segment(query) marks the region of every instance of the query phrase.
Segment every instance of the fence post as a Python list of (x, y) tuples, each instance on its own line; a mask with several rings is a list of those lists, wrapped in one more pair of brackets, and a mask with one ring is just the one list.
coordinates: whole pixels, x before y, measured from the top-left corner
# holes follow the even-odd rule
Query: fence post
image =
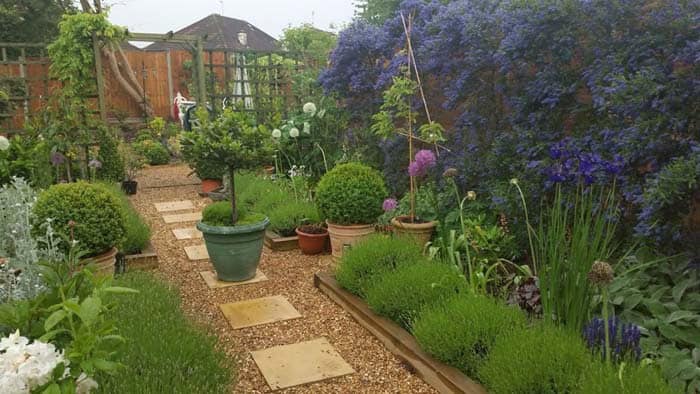
[(197, 38), (195, 46), (196, 55), (197, 87), (197, 102), (203, 106), (200, 108), (205, 108), (207, 99), (206, 90), (205, 71), (204, 64), (203, 41), (201, 36)]
[(98, 106), (101, 118), (105, 123), (107, 120), (106, 105), (105, 101), (104, 82), (102, 62), (102, 58), (98, 40), (95, 32), (93, 32), (92, 35), (93, 46), (95, 63), (95, 68), (97, 88), (98, 98)]

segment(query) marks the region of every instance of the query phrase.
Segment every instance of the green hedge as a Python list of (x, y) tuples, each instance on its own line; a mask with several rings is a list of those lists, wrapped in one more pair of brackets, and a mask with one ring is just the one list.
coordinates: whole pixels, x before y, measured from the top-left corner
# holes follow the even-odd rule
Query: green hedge
[(387, 236), (378, 234), (368, 237), (344, 252), (335, 274), (336, 279), (342, 287), (354, 294), (364, 297), (368, 282), (387, 271), (391, 271), (403, 266), (413, 264), (422, 259), (421, 248), (415, 241), (409, 238)]
[(455, 297), (445, 302), (426, 309), (420, 314), (413, 327), (413, 332), (418, 342), (423, 349), (440, 360), (461, 370), (470, 376), (475, 376), (478, 368), (487, 356), (489, 351), (501, 336), (524, 328), (526, 324), (526, 318), (523, 312), (517, 307), (510, 307), (495, 299), (489, 297), (467, 294), (463, 294)]
[(366, 291), (366, 301), (373, 311), (394, 321), (406, 329), (410, 329), (416, 317), (425, 308), (444, 301), (460, 293), (468, 291), (465, 280), (454, 267), (440, 262), (420, 262), (402, 267), (394, 271), (387, 272), (371, 281)]

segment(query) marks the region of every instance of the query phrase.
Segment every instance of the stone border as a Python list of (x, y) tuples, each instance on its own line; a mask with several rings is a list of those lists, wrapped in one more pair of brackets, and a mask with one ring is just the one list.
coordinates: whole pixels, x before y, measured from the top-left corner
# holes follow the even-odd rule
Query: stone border
[(439, 392), (444, 393), (487, 394), (486, 389), (466, 376), (462, 372), (435, 359), (422, 350), (413, 336), (395, 323), (372, 312), (363, 300), (342, 288), (331, 274), (325, 273), (315, 273), (313, 285), (348, 312), (357, 322), (369, 331), (387, 347), (390, 351), (413, 369), (417, 375)]
[(264, 245), (273, 251), (287, 251), (291, 250), (298, 249), (298, 236), (283, 237), (275, 232), (266, 229), (264, 239)]
[(136, 270), (145, 270), (156, 269), (159, 263), (158, 260), (158, 256), (152, 246), (151, 242), (149, 241), (144, 249), (141, 254), (126, 255), (124, 256), (125, 266), (125, 272), (128, 272)]

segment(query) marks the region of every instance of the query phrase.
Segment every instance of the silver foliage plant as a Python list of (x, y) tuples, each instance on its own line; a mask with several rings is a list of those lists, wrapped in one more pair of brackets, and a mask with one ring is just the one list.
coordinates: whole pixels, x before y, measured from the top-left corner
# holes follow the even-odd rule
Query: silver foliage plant
[(42, 233), (39, 237), (32, 236), (32, 229), (34, 222), (32, 210), (37, 198), (36, 193), (24, 179), (14, 177), (11, 183), (0, 187), (0, 302), (6, 302), (17, 299), (24, 299), (34, 297), (43, 290), (43, 283), (38, 263), (43, 260), (56, 261), (62, 257), (58, 249), (60, 238), (55, 234), (49, 220), (41, 225)]

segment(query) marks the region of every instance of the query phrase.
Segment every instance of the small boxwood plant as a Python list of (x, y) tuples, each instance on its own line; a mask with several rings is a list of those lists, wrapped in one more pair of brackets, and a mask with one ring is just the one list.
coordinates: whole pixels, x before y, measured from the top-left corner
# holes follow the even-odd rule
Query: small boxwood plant
[(415, 319), (424, 308), (444, 301), (467, 290), (466, 282), (453, 266), (438, 262), (431, 262), (421, 261), (415, 264), (405, 266), (393, 271), (387, 272), (373, 280), (367, 289), (365, 298), (368, 304), (373, 311), (394, 321), (403, 327), (410, 330)]
[(344, 252), (335, 274), (336, 279), (341, 286), (350, 292), (364, 298), (367, 283), (379, 275), (416, 262), (421, 260), (421, 247), (411, 239), (403, 237), (392, 237), (381, 234), (376, 234), (362, 240), (357, 244)]
[[(52, 219), (52, 225), (56, 231), (67, 236), (72, 236), (90, 257), (102, 253), (119, 244), (125, 235), (125, 228), (126, 214), (118, 198), (111, 193), (104, 185), (81, 182), (54, 185), (40, 194), (34, 208), (34, 213), (36, 218), (37, 232), (42, 231), (37, 227), (48, 219)], [(67, 252), (68, 245), (64, 241), (63, 246)]]
[(113, 184), (103, 183), (102, 186), (118, 199), (125, 214), (125, 233), (121, 242), (117, 245), (121, 252), (128, 254), (133, 254), (142, 252), (150, 239), (151, 235), (151, 231), (148, 225), (132, 205), (127, 197), (117, 184)]
[(341, 225), (366, 224), (374, 223), (383, 211), (382, 204), (388, 193), (383, 178), (378, 171), (359, 163), (345, 163), (337, 166), (322, 177), (316, 188), (316, 201), (322, 216), (328, 219), (330, 223)]
[[(203, 210), (202, 217), (202, 222), (211, 226), (234, 226), (232, 219), (232, 208), (231, 204), (225, 201), (220, 201), (209, 205)], [(241, 226), (260, 222), (265, 219), (265, 215), (262, 214), (249, 212), (245, 210), (238, 210), (238, 221), (234, 224)]]
[(423, 349), (440, 360), (461, 370), (470, 376), (475, 376), (478, 367), (486, 357), (490, 349), (501, 335), (525, 328), (526, 318), (522, 311), (516, 307), (510, 307), (495, 299), (481, 295), (461, 294), (450, 299), (445, 302), (425, 309), (416, 320), (413, 326), (413, 332), (416, 339)]
[(304, 201), (292, 201), (279, 205), (271, 210), (268, 215), (270, 220), (270, 229), (283, 236), (291, 236), (295, 234), (295, 229), (305, 223), (318, 223), (320, 219), (316, 207), (311, 203)]
[(495, 394), (528, 393), (569, 393), (577, 388), (583, 373), (593, 361), (578, 333), (547, 325), (541, 325), (524, 330), (517, 330), (498, 339), (492, 348), (487, 359), (478, 371), (478, 376), (490, 392)]

